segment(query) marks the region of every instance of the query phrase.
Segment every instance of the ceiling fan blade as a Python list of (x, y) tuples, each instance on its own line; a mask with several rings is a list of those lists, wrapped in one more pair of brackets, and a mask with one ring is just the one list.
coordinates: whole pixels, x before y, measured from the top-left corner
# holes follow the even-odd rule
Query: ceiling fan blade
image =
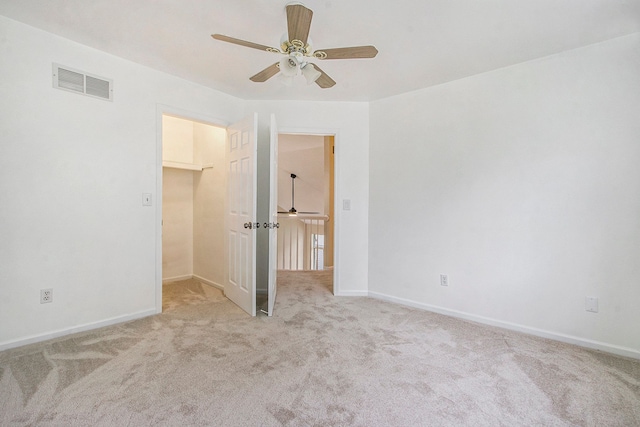
[(272, 77), (277, 74), (280, 70), (279, 63), (275, 63), (261, 71), (250, 78), (251, 81), (256, 82), (264, 82)]
[(289, 41), (297, 40), (301, 41), (303, 45), (307, 45), (308, 36), (313, 14), (312, 10), (308, 9), (302, 5), (298, 4), (287, 5), (286, 7)]
[(321, 73), (321, 75), (315, 82), (317, 85), (324, 89), (324, 88), (328, 88), (332, 87), (337, 83), (315, 64), (313, 64), (316, 69)]
[(271, 47), (251, 42), (231, 37), (220, 34), (213, 34), (212, 36), (214, 39), (235, 44), (264, 51), (274, 52), (279, 52), (279, 50)]
[(368, 46), (363, 46), (339, 48), (325, 49), (319, 49), (314, 52), (314, 56), (320, 59), (342, 59), (365, 58), (372, 58), (377, 55), (378, 51), (375, 47), (370, 45)]

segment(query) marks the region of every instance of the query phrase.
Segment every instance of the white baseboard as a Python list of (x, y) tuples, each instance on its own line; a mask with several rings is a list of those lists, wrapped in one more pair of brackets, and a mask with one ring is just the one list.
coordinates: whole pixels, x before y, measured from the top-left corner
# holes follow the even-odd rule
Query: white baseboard
[(192, 278), (197, 280), (203, 283), (216, 288), (222, 291), (224, 291), (224, 286), (216, 282), (212, 281), (209, 280), (197, 275), (193, 275)]
[(179, 281), (194, 279), (199, 281), (203, 283), (216, 288), (220, 290), (224, 291), (224, 286), (216, 282), (212, 281), (200, 276), (194, 274), (192, 275), (185, 275), (166, 278), (163, 278), (162, 283), (166, 284), (174, 282)]
[(362, 296), (366, 297), (370, 295), (368, 291), (350, 290), (340, 290), (333, 295), (338, 296)]
[(72, 334), (87, 331), (130, 321), (157, 314), (155, 308), (131, 314), (112, 318), (100, 321), (58, 330), (44, 334), (34, 335), (16, 340), (0, 343), (0, 351), (18, 347), (39, 342)]
[(368, 295), (373, 298), (416, 308), (449, 316), (468, 320), (479, 323), (533, 335), (596, 350), (636, 359), (640, 359), (640, 351), (629, 348), (614, 345), (555, 332), (548, 331), (508, 322), (441, 307), (435, 306), (376, 292), (369, 291)]
[(161, 279), (163, 284), (168, 283), (179, 281), (192, 279), (195, 276), (191, 275), (184, 275), (180, 276), (177, 276), (165, 278)]

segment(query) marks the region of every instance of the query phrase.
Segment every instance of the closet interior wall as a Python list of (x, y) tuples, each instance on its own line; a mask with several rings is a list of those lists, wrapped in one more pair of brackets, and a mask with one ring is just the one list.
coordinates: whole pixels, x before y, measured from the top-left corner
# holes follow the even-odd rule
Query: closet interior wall
[(170, 116), (163, 116), (163, 213), (163, 282), (180, 280), (194, 277), (208, 284), (221, 288), (224, 278), (223, 262), (224, 258), (224, 197), (226, 185), (224, 170), (224, 146), (226, 135), (226, 129)]

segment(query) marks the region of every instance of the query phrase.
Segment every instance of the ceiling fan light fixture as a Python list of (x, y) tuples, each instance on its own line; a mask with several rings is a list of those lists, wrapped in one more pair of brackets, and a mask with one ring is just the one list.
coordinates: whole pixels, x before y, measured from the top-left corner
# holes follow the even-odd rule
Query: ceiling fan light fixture
[(283, 85), (289, 87), (293, 86), (294, 82), (294, 76), (288, 76), (284, 74), (280, 73), (280, 74), (278, 77), (278, 78)]
[(306, 64), (303, 64), (301, 69), (302, 73), (306, 79), (308, 85), (310, 85), (314, 83), (321, 75), (321, 73), (315, 68), (313, 64), (309, 63), (304, 63)]
[(295, 57), (291, 56), (286, 56), (280, 60), (279, 65), (280, 71), (282, 75), (289, 77), (295, 77), (298, 73), (299, 66), (298, 62)]
[[(291, 77), (296, 75), (302, 70), (308, 83), (314, 82), (322, 89), (331, 88), (337, 83), (316, 66), (308, 67), (308, 71), (304, 70), (308, 58), (324, 59), (340, 59), (373, 58), (378, 54), (378, 50), (372, 45), (313, 50), (314, 45), (309, 35), (313, 15), (313, 11), (298, 2), (287, 3), (285, 8), (287, 23), (287, 30), (280, 38), (280, 49), (220, 34), (212, 34), (213, 39), (267, 52), (286, 55), (283, 60), (271, 65), (249, 78), (252, 82), (264, 82), (278, 74)], [(286, 84), (294, 84), (289, 79), (285, 79)]]

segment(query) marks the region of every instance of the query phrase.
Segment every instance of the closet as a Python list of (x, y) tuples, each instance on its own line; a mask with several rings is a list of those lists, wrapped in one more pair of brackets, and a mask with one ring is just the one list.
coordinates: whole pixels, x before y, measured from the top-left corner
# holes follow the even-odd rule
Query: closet
[(167, 115), (163, 115), (162, 128), (163, 182), (162, 197), (162, 274), (163, 282), (167, 282), (195, 278), (207, 284), (223, 289), (224, 275), (224, 201), (226, 184), (225, 163), (224, 164), (226, 129)]

